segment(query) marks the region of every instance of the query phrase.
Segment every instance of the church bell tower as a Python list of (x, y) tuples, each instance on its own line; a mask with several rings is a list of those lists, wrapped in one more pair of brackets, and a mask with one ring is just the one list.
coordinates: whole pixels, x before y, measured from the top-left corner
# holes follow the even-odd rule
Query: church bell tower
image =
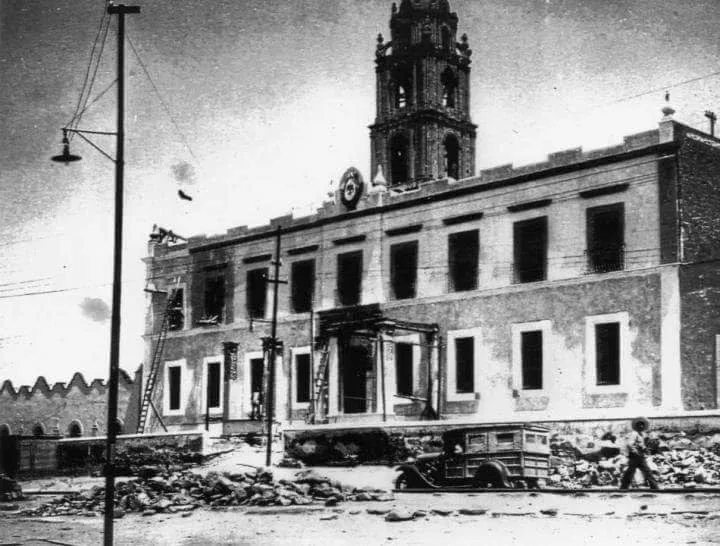
[(470, 120), (470, 51), (466, 34), (457, 42), (457, 14), (450, 11), (448, 0), (402, 0), (399, 7), (393, 3), (390, 20), (391, 40), (387, 42), (379, 34), (376, 52), (376, 120), (370, 127), (371, 139), (371, 171), (375, 177), (380, 165), (389, 187), (406, 188), (416, 186), (424, 181), (448, 177), (459, 179), (473, 176), (475, 171), (475, 149), (476, 127)]

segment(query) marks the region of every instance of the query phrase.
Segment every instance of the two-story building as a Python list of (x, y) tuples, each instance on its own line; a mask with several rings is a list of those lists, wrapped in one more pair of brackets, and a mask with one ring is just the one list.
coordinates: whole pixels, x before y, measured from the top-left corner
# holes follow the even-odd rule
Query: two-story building
[[(201, 427), (208, 412), (213, 426), (232, 433), (251, 421), (267, 389), (269, 322), (273, 317), (274, 259), (279, 244), (280, 261), (277, 308), (277, 339), (283, 343), (276, 359), (275, 418), (281, 422), (302, 421), (311, 413), (317, 421), (382, 423), (433, 418), (483, 422), (508, 420), (547, 421), (670, 414), (719, 408), (718, 340), (720, 336), (720, 140), (674, 121), (668, 106), (657, 129), (626, 137), (621, 145), (592, 151), (573, 149), (551, 154), (546, 162), (515, 168), (511, 164), (475, 173), (475, 127), (470, 118), (470, 49), (465, 35), (457, 39), (457, 18), (446, 1), (405, 0), (392, 10), (390, 42), (379, 36), (376, 53), (377, 117), (370, 129), (373, 181), (367, 181), (352, 167), (343, 175), (335, 196), (310, 217), (277, 217), (264, 227), (236, 227), (217, 237), (196, 236), (178, 245), (154, 237), (146, 260), (148, 279), (170, 295), (155, 294), (147, 320), (145, 378), (157, 374), (154, 402), (168, 428)], [(167, 314), (167, 339), (151, 370), (158, 337)]]

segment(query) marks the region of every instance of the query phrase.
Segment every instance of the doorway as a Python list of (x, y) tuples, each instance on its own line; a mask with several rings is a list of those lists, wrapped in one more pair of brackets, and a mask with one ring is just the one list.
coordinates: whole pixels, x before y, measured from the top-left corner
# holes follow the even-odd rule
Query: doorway
[(372, 393), (373, 367), (373, 356), (372, 343), (370, 339), (351, 337), (341, 352), (341, 365), (342, 409), (343, 413), (364, 413), (369, 410)]

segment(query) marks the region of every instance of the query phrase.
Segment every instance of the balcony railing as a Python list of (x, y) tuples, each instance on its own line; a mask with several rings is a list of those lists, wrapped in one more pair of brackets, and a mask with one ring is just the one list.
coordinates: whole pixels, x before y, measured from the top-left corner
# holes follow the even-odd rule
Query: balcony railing
[(587, 250), (585, 253), (587, 257), (587, 273), (605, 273), (613, 271), (619, 271), (625, 269), (625, 253), (624, 244), (621, 245), (605, 246)]

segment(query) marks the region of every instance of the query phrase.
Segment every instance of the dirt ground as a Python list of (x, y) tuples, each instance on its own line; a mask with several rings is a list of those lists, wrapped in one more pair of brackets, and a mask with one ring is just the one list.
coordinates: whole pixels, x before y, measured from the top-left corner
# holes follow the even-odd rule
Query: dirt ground
[[(115, 544), (190, 545), (313, 545), (322, 544), (345, 545), (405, 544), (412, 545), (474, 544), (490, 542), (494, 545), (513, 544), (597, 545), (626, 544), (643, 545), (720, 544), (720, 496), (698, 492), (687, 494), (661, 494), (639, 491), (628, 494), (602, 493), (586, 495), (562, 495), (530, 492), (490, 493), (395, 494), (395, 500), (387, 502), (345, 502), (336, 507), (313, 506), (269, 507), (237, 507), (214, 510), (202, 508), (192, 512), (146, 516), (131, 513), (115, 521)], [(27, 518), (12, 512), (0, 511), (0, 546), (19, 545), (96, 545), (102, 543), (103, 521), (101, 517), (63, 517)], [(319, 472), (349, 485), (391, 488), (396, 473), (392, 468), (360, 466), (353, 468), (318, 468)], [(199, 472), (235, 470), (250, 464), (261, 464), (263, 459), (260, 450), (246, 450), (221, 456), (200, 468)], [(103, 485), (102, 478), (50, 478), (22, 483), (23, 488), (48, 491), (84, 490), (96, 484)], [(371, 513), (391, 509), (426, 512), (412, 521), (386, 523), (384, 514)], [(21, 503), (21, 508), (29, 508), (52, 497), (35, 495)], [(298, 469), (274, 468), (276, 478), (294, 476)], [(469, 509), (483, 509), (485, 513), (473, 515), (459, 513)], [(451, 513), (443, 515), (432, 510)]]

